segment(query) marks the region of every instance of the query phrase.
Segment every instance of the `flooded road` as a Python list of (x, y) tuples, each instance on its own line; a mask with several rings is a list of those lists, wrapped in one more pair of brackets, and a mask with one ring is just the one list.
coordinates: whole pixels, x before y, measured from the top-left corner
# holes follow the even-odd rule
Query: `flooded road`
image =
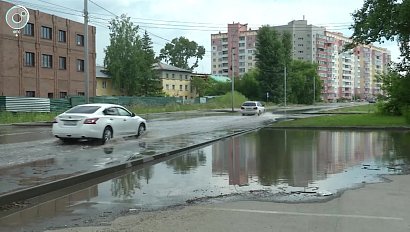
[(225, 139), (208, 146), (182, 154), (151, 166), (145, 166), (136, 170), (128, 170), (113, 179), (81, 188), (68, 190), (63, 194), (49, 198), (37, 199), (38, 203), (30, 202), (22, 203), (22, 209), (11, 214), (2, 212), (0, 226), (8, 231), (42, 231), (48, 228), (59, 228), (86, 225), (108, 225), (113, 218), (131, 213), (189, 204), (251, 199), (255, 200), (281, 202), (312, 202), (331, 199), (340, 195), (344, 190), (363, 186), (364, 184), (384, 181), (381, 175), (396, 174), (407, 174), (410, 161), (410, 143), (410, 132), (362, 131), (288, 130), (265, 128), (258, 131)]

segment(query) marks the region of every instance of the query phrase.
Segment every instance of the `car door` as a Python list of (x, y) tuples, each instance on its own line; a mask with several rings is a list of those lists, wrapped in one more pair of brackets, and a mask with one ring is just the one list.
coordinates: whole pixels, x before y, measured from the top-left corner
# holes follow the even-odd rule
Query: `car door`
[(103, 111), (104, 116), (106, 121), (106, 125), (110, 125), (113, 129), (114, 137), (118, 136), (116, 135), (121, 135), (123, 130), (122, 119), (119, 115), (118, 111), (116, 107), (109, 107)]
[(117, 109), (119, 114), (119, 117), (121, 117), (122, 127), (123, 125), (123, 130), (124, 134), (134, 134), (137, 132), (138, 128), (138, 123), (136, 119), (132, 117), (132, 114), (128, 111), (123, 108), (118, 107)]

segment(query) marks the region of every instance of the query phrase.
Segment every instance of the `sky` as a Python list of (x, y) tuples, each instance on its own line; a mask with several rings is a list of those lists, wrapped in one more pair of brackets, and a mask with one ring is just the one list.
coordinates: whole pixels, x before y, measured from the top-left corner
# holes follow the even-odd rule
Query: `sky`
[[(328, 31), (340, 32), (347, 36), (352, 35), (349, 27), (353, 22), (351, 14), (362, 7), (363, 0), (228, 0), (88, 0), (88, 9), (90, 20), (89, 24), (95, 26), (97, 30), (96, 39), (97, 65), (103, 65), (104, 50), (109, 44), (109, 34), (108, 23), (113, 17), (125, 14), (130, 17), (133, 23), (140, 26), (140, 35), (146, 30), (152, 39), (155, 52), (158, 56), (160, 49), (173, 39), (182, 36), (194, 41), (206, 48), (206, 54), (194, 71), (201, 73), (211, 73), (211, 34), (227, 32), (227, 23), (237, 23), (248, 24), (248, 28), (257, 29), (263, 25), (277, 26), (286, 24), (291, 21), (305, 18), (309, 24), (326, 27)], [(80, 22), (84, 22), (82, 15), (84, 7), (84, 0), (5, 0), (13, 3)], [(390, 42), (375, 46), (385, 47), (391, 51), (393, 61), (398, 61), (399, 50), (396, 42)]]

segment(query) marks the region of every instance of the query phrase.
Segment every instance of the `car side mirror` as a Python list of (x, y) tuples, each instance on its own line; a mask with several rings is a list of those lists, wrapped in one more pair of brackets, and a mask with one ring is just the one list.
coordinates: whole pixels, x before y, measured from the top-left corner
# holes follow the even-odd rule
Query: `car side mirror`
[(135, 117), (136, 116), (135, 113), (132, 112), (131, 115), (131, 117)]

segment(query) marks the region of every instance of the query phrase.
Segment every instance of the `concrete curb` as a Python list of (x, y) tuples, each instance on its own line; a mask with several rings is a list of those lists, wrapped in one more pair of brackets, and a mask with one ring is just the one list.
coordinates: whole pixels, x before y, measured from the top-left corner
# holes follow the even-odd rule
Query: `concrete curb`
[(185, 147), (167, 152), (161, 153), (155, 155), (137, 159), (113, 166), (102, 169), (89, 172), (66, 178), (48, 183), (4, 194), (0, 196), (0, 206), (8, 204), (19, 201), (30, 199), (45, 194), (55, 191), (74, 186), (80, 184), (89, 180), (98, 178), (133, 167), (144, 164), (148, 164), (152, 162), (158, 161), (160, 159), (208, 145), (217, 141), (225, 139), (231, 137), (236, 136), (258, 130), (262, 127), (257, 127), (259, 128), (238, 131), (231, 134), (204, 142)]

